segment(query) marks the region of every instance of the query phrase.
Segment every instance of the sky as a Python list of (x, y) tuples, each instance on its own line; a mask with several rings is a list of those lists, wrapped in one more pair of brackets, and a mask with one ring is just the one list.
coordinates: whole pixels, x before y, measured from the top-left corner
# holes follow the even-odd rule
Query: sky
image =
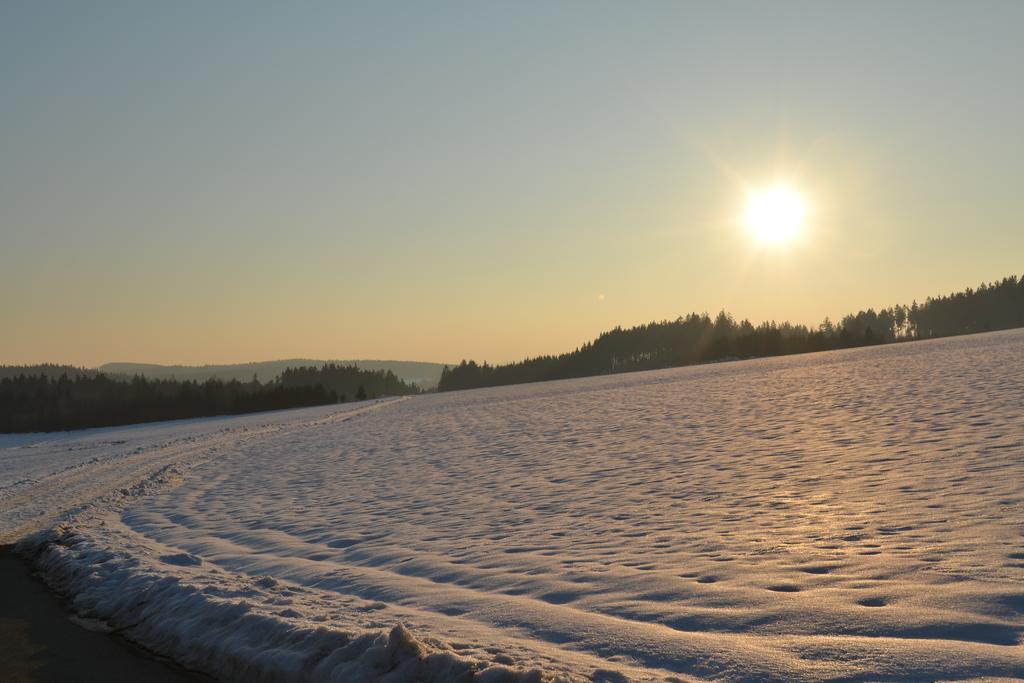
[[(364, 3), (38, 2), (8, 0), (0, 8), (0, 363), (64, 362), (91, 367), (105, 362), (222, 363), (297, 357), (504, 361), (569, 350), (613, 327), (725, 309), (737, 317), (817, 324), (826, 316), (913, 301), (1024, 271), (1024, 86), (1024, 2), (368, 2)], [(747, 191), (780, 184), (798, 191), (810, 208), (798, 238), (781, 245), (758, 244), (740, 222)]]

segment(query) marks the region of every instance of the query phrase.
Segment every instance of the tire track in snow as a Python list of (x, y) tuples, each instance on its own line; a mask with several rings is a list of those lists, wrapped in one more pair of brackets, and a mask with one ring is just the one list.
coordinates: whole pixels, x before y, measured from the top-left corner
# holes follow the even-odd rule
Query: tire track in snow
[[(303, 419), (301, 412), (288, 411), (296, 422), (253, 426), (226, 427), (213, 433), (200, 436), (182, 436), (169, 443), (145, 444), (98, 456), (90, 460), (16, 482), (0, 496), (0, 543), (12, 543), (27, 535), (44, 529), (101, 501), (105, 497), (145, 480), (162, 468), (176, 466), (190, 469), (199, 463), (229, 452), (232, 447), (286, 431), (317, 428), (333, 423), (344, 422), (404, 399), (400, 398), (374, 402), (370, 405), (340, 411), (313, 420)], [(238, 416), (241, 421), (251, 422), (260, 415)], [(63, 441), (57, 446), (61, 450), (74, 448)], [(278, 413), (264, 417), (282, 417)]]

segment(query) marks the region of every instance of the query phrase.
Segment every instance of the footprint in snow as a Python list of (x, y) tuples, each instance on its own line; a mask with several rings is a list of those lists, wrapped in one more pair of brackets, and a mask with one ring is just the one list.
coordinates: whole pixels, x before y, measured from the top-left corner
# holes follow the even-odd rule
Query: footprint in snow
[(865, 607), (882, 607), (888, 604), (887, 600), (884, 598), (877, 597), (875, 598), (866, 598), (858, 600), (857, 603), (858, 604)]
[(179, 566), (197, 566), (202, 564), (202, 559), (193, 555), (186, 553), (181, 553), (177, 554), (171, 554), (162, 556), (159, 558), (161, 562), (172, 565)]
[(801, 591), (801, 588), (799, 586), (791, 584), (776, 584), (776, 585), (767, 586), (767, 590), (775, 592), (781, 592), (792, 593)]

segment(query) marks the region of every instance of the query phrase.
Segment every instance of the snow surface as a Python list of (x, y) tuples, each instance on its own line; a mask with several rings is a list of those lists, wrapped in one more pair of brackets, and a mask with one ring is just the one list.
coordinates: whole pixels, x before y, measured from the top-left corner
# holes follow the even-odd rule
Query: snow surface
[(188, 665), (224, 678), (251, 680), (541, 680), (545, 679), (924, 680), (1024, 676), (1024, 332), (1016, 331), (926, 342), (264, 414), (47, 437), (0, 437), (0, 533), (22, 541), (53, 586), (74, 596), (76, 610)]

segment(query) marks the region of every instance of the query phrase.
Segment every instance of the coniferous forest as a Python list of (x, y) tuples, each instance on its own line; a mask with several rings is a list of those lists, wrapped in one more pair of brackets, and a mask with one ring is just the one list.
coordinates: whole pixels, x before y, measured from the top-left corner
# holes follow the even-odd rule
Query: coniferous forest
[(22, 375), (0, 379), (0, 433), (66, 430), (218, 415), (226, 415), (334, 403), (338, 400), (337, 394), (320, 385), (286, 387), (276, 383), (268, 383), (209, 380), (205, 382), (165, 380), (151, 380), (138, 376), (128, 381), (120, 381), (101, 374), (93, 375), (80, 374), (73, 377), (66, 375), (54, 378), (43, 375)]
[[(0, 379), (11, 377), (17, 377), (21, 375), (44, 376), (55, 379), (65, 376), (73, 378), (80, 376), (88, 376), (93, 377), (101, 373), (97, 370), (67, 365), (44, 363), (42, 364), (16, 366), (0, 365)], [(122, 379), (121, 377), (111, 376), (116, 379)]]
[(299, 387), (313, 385), (321, 385), (334, 392), (343, 400), (360, 400), (360, 389), (363, 397), (398, 396), (419, 393), (419, 388), (414, 384), (406, 383), (389, 370), (364, 370), (354, 365), (327, 364), (320, 367), (302, 367), (285, 369), (279, 377), (278, 382), (285, 387)]
[(679, 366), (705, 362), (794, 354), (1024, 327), (1024, 280), (1013, 276), (990, 284), (913, 304), (849, 314), (836, 324), (826, 318), (816, 329), (788, 323), (764, 322), (756, 326), (746, 320), (738, 322), (724, 311), (714, 317), (696, 313), (670, 321), (655, 322), (626, 329), (618, 327), (573, 351), (555, 356), (542, 356), (502, 365), (465, 361), (443, 371), (437, 391), (474, 388)]
[(164, 420), (235, 414), (326, 404), (370, 398), (418, 393), (418, 387), (406, 383), (389, 371), (360, 370), (357, 366), (329, 365), (288, 369), (276, 380), (270, 383), (211, 380), (204, 381), (151, 380), (141, 376), (125, 379), (86, 369), (49, 365), (24, 368), (0, 367), (0, 433), (66, 430)]

